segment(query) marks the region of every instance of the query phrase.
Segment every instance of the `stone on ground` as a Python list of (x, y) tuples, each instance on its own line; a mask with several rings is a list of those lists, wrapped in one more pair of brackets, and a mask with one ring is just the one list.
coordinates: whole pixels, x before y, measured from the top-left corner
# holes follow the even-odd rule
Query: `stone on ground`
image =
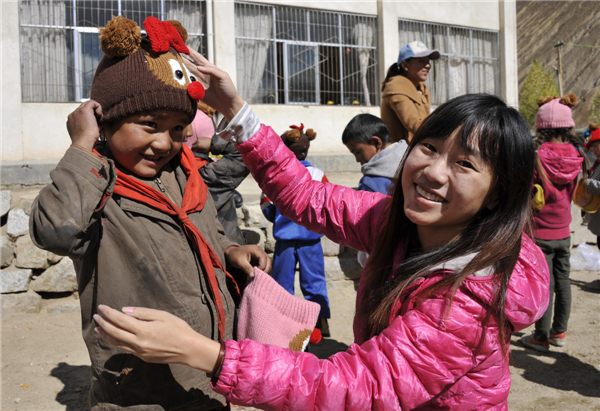
[(38, 294), (31, 290), (24, 293), (6, 294), (2, 295), (1, 310), (1, 317), (4, 318), (24, 313), (39, 313), (41, 308), (42, 297)]
[(28, 290), (30, 281), (32, 276), (32, 270), (29, 269), (25, 270), (2, 270), (0, 274), (0, 293), (4, 294), (8, 293), (12, 293), (25, 292)]
[(12, 210), (8, 211), (7, 230), (7, 234), (12, 237), (16, 238), (28, 233), (29, 231), (29, 216), (24, 210), (20, 209)]
[(3, 268), (9, 266), (12, 262), (14, 258), (14, 243), (4, 236), (0, 236), (0, 253), (1, 267)]
[(7, 190), (4, 190), (0, 191), (0, 217), (3, 217), (9, 212), (11, 204), (11, 198), (12, 196), (11, 191)]
[(39, 248), (34, 245), (29, 235), (23, 235), (16, 240), (16, 254), (17, 256), (15, 265), (20, 268), (45, 269), (49, 267), (49, 260), (48, 262), (49, 253), (46, 251)]
[(30, 287), (33, 290), (39, 292), (72, 292), (77, 290), (77, 286), (76, 275), (72, 260), (69, 258), (63, 258), (59, 263), (49, 268), (31, 282)]

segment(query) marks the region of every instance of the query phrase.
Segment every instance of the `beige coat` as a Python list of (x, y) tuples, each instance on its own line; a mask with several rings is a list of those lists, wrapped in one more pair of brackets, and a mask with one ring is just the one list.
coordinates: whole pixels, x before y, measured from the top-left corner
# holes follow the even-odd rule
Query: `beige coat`
[[(53, 183), (45, 187), (36, 199), (31, 211), (30, 230), (32, 239), (39, 247), (72, 258), (75, 262), (81, 306), (83, 335), (92, 362), (90, 400), (92, 410), (115, 410), (134, 405), (136, 410), (205, 410), (220, 409), (226, 400), (211, 389), (206, 374), (185, 366), (150, 364), (109, 345), (94, 332), (95, 323), (92, 318), (100, 303), (119, 309), (125, 306), (141, 306), (167, 311), (185, 320), (196, 331), (214, 340), (218, 339), (217, 313), (208, 288), (206, 278), (197, 254), (193, 251), (181, 225), (172, 217), (137, 201), (107, 194), (113, 192), (116, 174), (113, 161), (71, 146), (51, 174)], [(225, 267), (224, 249), (232, 244), (225, 236), (210, 195), (203, 210), (189, 215), (190, 219), (201, 232)], [(226, 338), (230, 340), (233, 336), (235, 305), (229, 292), (225, 274), (215, 267), (226, 317)], [(161, 171), (159, 177), (179, 203), (187, 178), (176, 160), (172, 160), (174, 171)]]
[(391, 141), (396, 142), (404, 139), (410, 141), (421, 124), (429, 114), (431, 102), (430, 95), (427, 86), (423, 83), (420, 84), (421, 94), (409, 79), (403, 76), (399, 75), (391, 78), (386, 84), (382, 94), (381, 111), (381, 118), (386, 124), (389, 130)]

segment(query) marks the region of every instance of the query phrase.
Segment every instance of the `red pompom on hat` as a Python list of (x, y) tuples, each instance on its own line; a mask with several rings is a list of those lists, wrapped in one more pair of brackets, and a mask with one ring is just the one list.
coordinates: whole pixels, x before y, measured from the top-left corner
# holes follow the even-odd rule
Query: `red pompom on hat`
[(191, 81), (193, 82), (188, 85), (188, 94), (194, 99), (199, 101), (203, 99), (205, 95), (205, 90), (203, 86), (200, 82), (196, 81)]

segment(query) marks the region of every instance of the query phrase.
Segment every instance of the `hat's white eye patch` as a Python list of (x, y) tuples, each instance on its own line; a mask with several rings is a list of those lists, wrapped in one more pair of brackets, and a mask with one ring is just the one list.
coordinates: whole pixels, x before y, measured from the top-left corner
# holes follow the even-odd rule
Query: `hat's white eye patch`
[(191, 82), (197, 81), (196, 77), (190, 73), (186, 66), (185, 65), (183, 66), (187, 75)]
[(173, 74), (173, 78), (181, 85), (185, 85), (188, 81), (189, 76), (186, 69), (175, 59), (169, 59), (169, 63), (171, 67)]

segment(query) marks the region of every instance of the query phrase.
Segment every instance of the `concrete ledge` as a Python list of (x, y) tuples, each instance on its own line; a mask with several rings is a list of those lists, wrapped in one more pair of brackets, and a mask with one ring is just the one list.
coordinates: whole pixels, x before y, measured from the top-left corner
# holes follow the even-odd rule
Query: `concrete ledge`
[(308, 154), (307, 160), (314, 166), (321, 169), (326, 173), (339, 172), (360, 172), (361, 168), (360, 164), (356, 162), (354, 157), (351, 153), (322, 154), (320, 153)]
[(56, 166), (59, 161), (30, 160), (32, 161), (28, 161), (2, 162), (1, 169), (1, 184), (6, 186), (15, 185), (44, 185), (51, 182), (49, 174)]

